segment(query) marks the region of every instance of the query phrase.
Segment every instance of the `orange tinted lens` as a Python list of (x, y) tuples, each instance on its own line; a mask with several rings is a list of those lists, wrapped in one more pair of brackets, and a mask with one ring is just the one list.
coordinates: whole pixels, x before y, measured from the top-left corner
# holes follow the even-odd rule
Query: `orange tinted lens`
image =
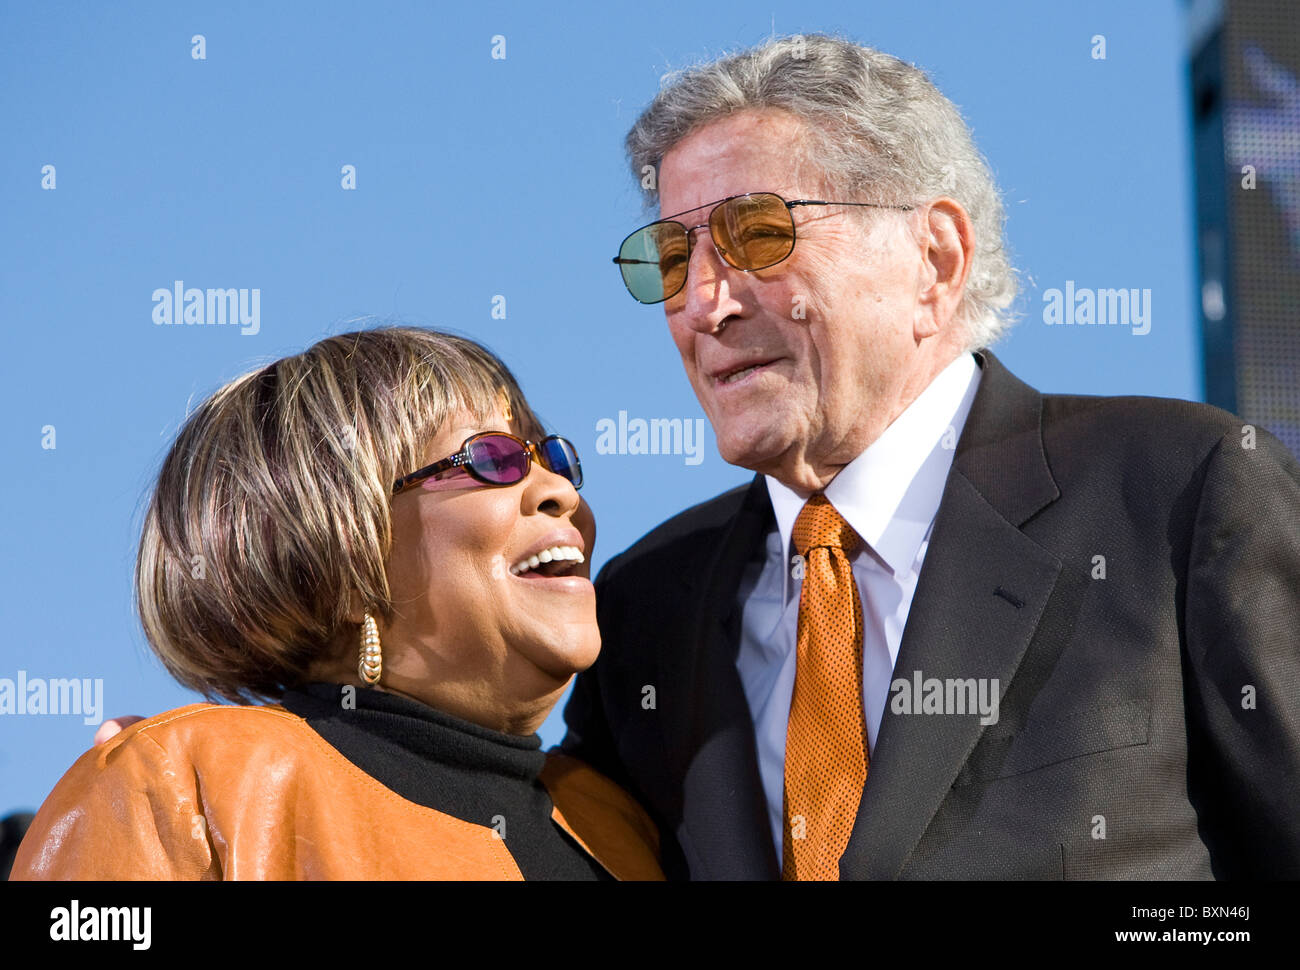
[(687, 274), (690, 256), (689, 249), (689, 241), (682, 225), (674, 222), (665, 222), (656, 225), (656, 246), (659, 258), (659, 269), (662, 279), (664, 298), (670, 297), (682, 288)]
[(776, 264), (787, 257), (793, 249), (794, 227), (790, 212), (781, 198), (772, 194), (761, 193), (733, 199), (715, 208), (710, 218), (710, 227), (715, 243), (721, 254), (731, 265), (743, 270), (757, 270)]

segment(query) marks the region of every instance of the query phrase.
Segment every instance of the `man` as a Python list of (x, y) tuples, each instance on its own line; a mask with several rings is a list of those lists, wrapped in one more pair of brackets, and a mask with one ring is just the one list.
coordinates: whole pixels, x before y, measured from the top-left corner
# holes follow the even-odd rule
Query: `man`
[(563, 747), (626, 785), (654, 815), (663, 833), (666, 872), (676, 878), (1183, 878), (1300, 876), (1300, 467), (1274, 437), (1212, 407), (1170, 400), (1043, 395), (1013, 377), (986, 347), (1001, 333), (1016, 284), (1004, 254), (999, 194), (957, 111), (919, 71), (889, 56), (829, 37), (784, 38), (677, 76), (642, 114), (627, 138), (633, 173), (656, 175), (661, 222), (629, 235), (616, 260), (635, 299), (663, 303), (669, 329), (725, 460), (757, 472), (752, 482), (672, 518), (607, 565), (596, 582), (604, 652), (575, 683)]

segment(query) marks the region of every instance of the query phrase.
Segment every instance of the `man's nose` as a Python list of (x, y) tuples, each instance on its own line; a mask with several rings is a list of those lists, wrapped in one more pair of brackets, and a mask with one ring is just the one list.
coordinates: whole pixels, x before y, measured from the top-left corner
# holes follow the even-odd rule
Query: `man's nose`
[[(715, 332), (722, 321), (739, 310), (739, 305), (732, 293), (735, 274), (740, 272), (722, 259), (706, 223), (687, 230), (692, 244), (681, 312), (689, 326), (702, 332)], [(702, 237), (695, 237), (696, 230), (702, 230)]]

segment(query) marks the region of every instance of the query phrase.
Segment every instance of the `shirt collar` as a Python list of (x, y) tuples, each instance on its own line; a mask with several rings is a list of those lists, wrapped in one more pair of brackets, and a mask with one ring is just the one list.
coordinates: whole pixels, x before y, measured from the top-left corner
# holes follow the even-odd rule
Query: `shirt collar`
[[(982, 376), (973, 354), (961, 354), (933, 379), (923, 392), (900, 414), (870, 446), (837, 474), (825, 489), (826, 498), (896, 577), (910, 569), (937, 513), (954, 453)], [(783, 550), (790, 550), (791, 530), (806, 500), (772, 476), (765, 476)], [(790, 594), (790, 570), (785, 568), (785, 596)]]

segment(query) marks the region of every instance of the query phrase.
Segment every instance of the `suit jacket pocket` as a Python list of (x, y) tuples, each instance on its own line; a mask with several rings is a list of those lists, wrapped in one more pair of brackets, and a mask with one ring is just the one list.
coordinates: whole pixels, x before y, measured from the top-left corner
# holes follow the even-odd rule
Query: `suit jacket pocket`
[(1208, 880), (1214, 878), (1208, 852), (1198, 838), (1193, 824), (1184, 831), (1173, 829), (1126, 837), (1103, 839), (1082, 838), (1061, 843), (1062, 876), (1067, 880)]
[(958, 775), (955, 787), (1023, 774), (1078, 757), (1148, 743), (1150, 735), (1150, 705), (1148, 700), (1143, 699), (1071, 713), (1046, 721), (1031, 722), (1018, 731), (989, 728)]

